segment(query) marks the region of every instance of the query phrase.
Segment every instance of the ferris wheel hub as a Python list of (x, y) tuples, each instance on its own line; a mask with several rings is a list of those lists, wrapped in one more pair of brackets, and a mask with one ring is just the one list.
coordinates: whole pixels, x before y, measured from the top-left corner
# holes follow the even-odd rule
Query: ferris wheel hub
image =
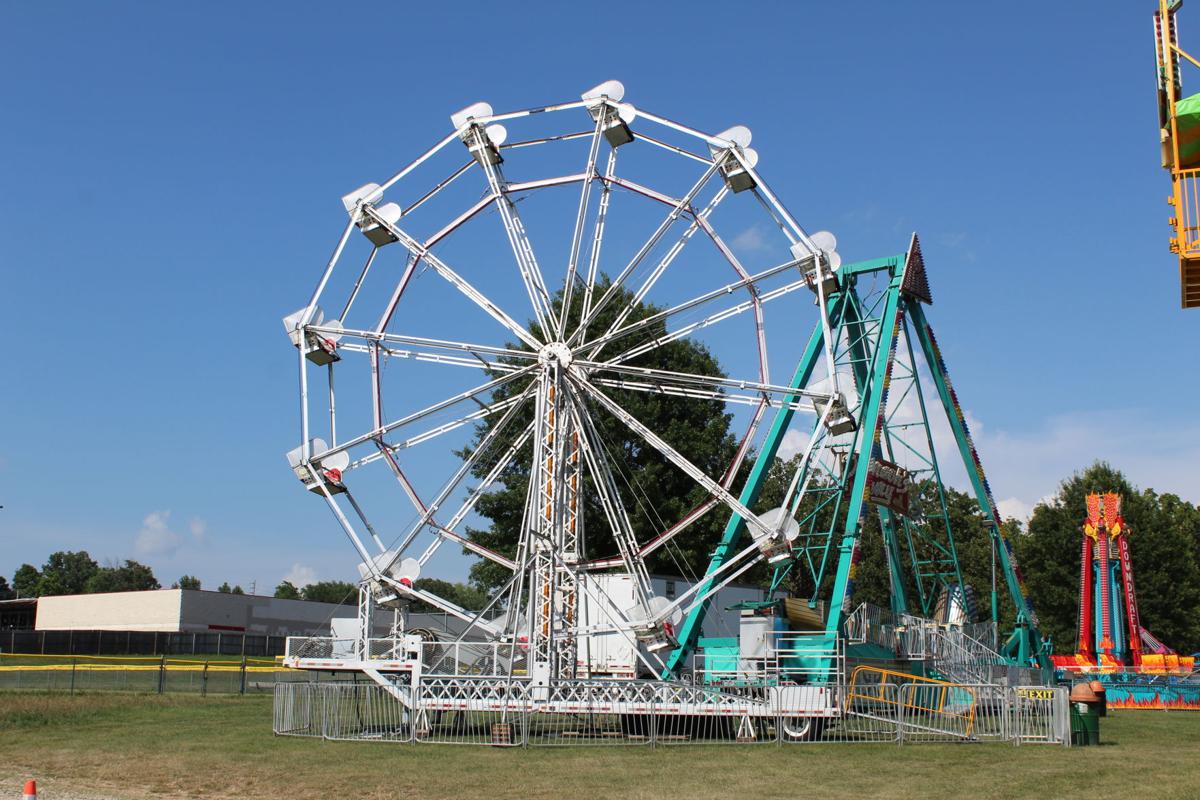
[(543, 346), (539, 352), (539, 363), (543, 365), (548, 365), (556, 363), (563, 368), (568, 368), (571, 364), (573, 359), (573, 355), (569, 346), (564, 342), (559, 341), (549, 343)]

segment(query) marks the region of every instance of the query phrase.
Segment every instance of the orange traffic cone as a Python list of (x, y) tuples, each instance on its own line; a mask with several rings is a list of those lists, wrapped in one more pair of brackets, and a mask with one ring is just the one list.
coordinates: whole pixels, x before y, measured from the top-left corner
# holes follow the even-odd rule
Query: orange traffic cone
[(24, 787), (23, 800), (36, 800), (37, 797), (36, 780), (27, 780)]

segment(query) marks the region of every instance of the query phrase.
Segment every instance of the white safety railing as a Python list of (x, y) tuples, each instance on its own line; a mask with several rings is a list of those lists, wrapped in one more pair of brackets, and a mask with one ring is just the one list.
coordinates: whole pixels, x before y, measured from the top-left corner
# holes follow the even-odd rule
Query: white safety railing
[(929, 628), (927, 632), (927, 656), (932, 662), (933, 668), (946, 680), (963, 683), (990, 683), (993, 678), (993, 667), (1006, 665), (1004, 659), (987, 645), (972, 638), (959, 629)]
[(350, 638), (318, 637), (288, 637), (285, 646), (285, 659), (290, 661), (299, 660), (352, 660), (359, 657), (358, 640)]
[(322, 737), (329, 739), (503, 746), (626, 745), (666, 746), (693, 743), (874, 743), (990, 742), (1070, 744), (1069, 704), (1066, 687), (1010, 687), (992, 684), (879, 683), (834, 689), (837, 697), (828, 716), (797, 714), (781, 693), (746, 688), (738, 692), (653, 681), (581, 681), (561, 683), (540, 696), (523, 681), (445, 677), (421, 682), (416, 703), (401, 699), (387, 687), (370, 683), (289, 683), (276, 686), (273, 731), (279, 735)]

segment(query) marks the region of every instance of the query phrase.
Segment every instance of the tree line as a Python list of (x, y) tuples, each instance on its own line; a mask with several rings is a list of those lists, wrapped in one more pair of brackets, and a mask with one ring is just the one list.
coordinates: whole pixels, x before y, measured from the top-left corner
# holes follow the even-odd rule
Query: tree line
[[(86, 551), (61, 551), (51, 554), (41, 569), (25, 562), (15, 571), (11, 583), (0, 575), (0, 599), (27, 598), (62, 595), (154, 590), (163, 588), (150, 567), (134, 560), (125, 560), (119, 564), (101, 565)], [(339, 604), (356, 604), (358, 584), (339, 580), (320, 581), (298, 587), (285, 579), (275, 587), (273, 597)], [(476, 587), (432, 578), (422, 578), (417, 583), (417, 587), (431, 591), (466, 608), (482, 607), (486, 602), (486, 592)], [(170, 588), (202, 590), (201, 578), (184, 574)], [(223, 582), (215, 591), (237, 595), (245, 594), (243, 587)], [(433, 611), (417, 603), (412, 610)]]
[[(1054, 496), (1036, 506), (1027, 524), (1011, 518), (1004, 523), (1025, 579), (1026, 588), (1040, 616), (1042, 633), (1052, 638), (1057, 653), (1073, 653), (1077, 634), (1081, 526), (1086, 513), (1086, 495), (1091, 492), (1115, 492), (1123, 496), (1123, 514), (1130, 530), (1130, 545), (1142, 624), (1164, 642), (1183, 654), (1200, 650), (1200, 508), (1174, 495), (1136, 487), (1118, 470), (1100, 461), (1063, 481)], [(40, 569), (27, 563), (18, 568), (10, 583), (0, 575), (0, 598), (147, 590), (162, 588), (149, 566), (130, 560), (106, 566), (99, 565), (86, 551), (53, 552)], [(950, 521), (965, 583), (975, 588), (980, 620), (991, 617), (992, 550), (989, 525), (973, 496), (946, 486)], [(854, 602), (869, 602), (887, 608), (891, 590), (878, 516), (867, 514), (861, 541), (862, 557), (856, 575)], [(274, 597), (353, 605), (358, 597), (356, 583), (329, 579), (299, 587), (285, 580), (275, 588)], [(479, 610), (487, 603), (492, 586), (478, 579), (463, 583), (421, 577), (416, 588), (426, 589), (467, 609)], [(781, 498), (789, 474), (788, 463), (779, 460), (770, 473), (756, 511), (763, 511)], [(998, 615), (1002, 629), (1013, 624), (1015, 613), (1001, 573), (997, 575)], [(687, 561), (678, 565), (691, 574), (702, 574), (706, 565), (703, 552), (679, 553)], [(197, 577), (184, 574), (171, 588), (200, 589), (202, 585)], [(798, 577), (787, 589), (807, 597), (814, 591)], [(219, 585), (219, 592), (245, 594), (241, 586)], [(437, 611), (416, 603), (413, 611)]]
[[(154, 590), (161, 589), (161, 584), (149, 566), (128, 558), (120, 563), (101, 565), (85, 550), (53, 552), (41, 568), (25, 563), (17, 569), (10, 584), (4, 576), (0, 576), (0, 599), (27, 598), (62, 595)], [(184, 575), (169, 588), (198, 590), (202, 588), (200, 579), (191, 575)], [(223, 593), (244, 594), (242, 587), (224, 582), (216, 590)]]

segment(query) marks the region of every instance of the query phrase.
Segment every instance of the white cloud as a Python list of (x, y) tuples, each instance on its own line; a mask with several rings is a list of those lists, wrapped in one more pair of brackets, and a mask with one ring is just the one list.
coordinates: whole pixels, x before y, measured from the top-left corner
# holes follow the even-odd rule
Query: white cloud
[(317, 575), (313, 568), (294, 562), (290, 571), (284, 576), (283, 580), (291, 583), (298, 588), (302, 588), (317, 581)]
[(173, 555), (178, 549), (182, 542), (182, 537), (169, 529), (168, 522), (171, 511), (153, 511), (145, 517), (141, 528), (135, 540), (135, 551), (139, 556), (160, 555)]
[(1047, 501), (1056, 493), (1060, 482), (1099, 459), (1109, 462), (1137, 486), (1176, 494), (1190, 502), (1200, 501), (1200, 487), (1194, 479), (1195, 464), (1200, 462), (1200, 425), (1174, 422), (1169, 424), (1140, 409), (1112, 409), (1053, 416), (1016, 431), (982, 429), (976, 436), (977, 448), (993, 487), (1032, 507)]
[(207, 525), (203, 519), (196, 517), (190, 520), (189, 525), (189, 529), (196, 543), (202, 545), (206, 543)]
[(755, 252), (767, 249), (768, 245), (766, 238), (761, 227), (757, 223), (737, 234), (732, 240), (732, 244), (735, 250), (739, 250), (749, 252)]
[[(967, 407), (964, 415), (1002, 515), (1026, 522), (1038, 505), (1052, 501), (1062, 481), (1100, 459), (1109, 462), (1138, 487), (1173, 493), (1192, 503), (1200, 502), (1200, 482), (1195, 481), (1195, 464), (1200, 463), (1200, 423), (1165, 419), (1145, 408), (1118, 408), (1083, 410), (1037, 418), (1030, 415), (1017, 427), (1002, 428), (982, 421)], [(943, 480), (957, 489), (970, 492), (971, 485), (950, 426), (929, 373), (922, 363), (919, 371)], [(904, 391), (907, 382), (894, 376), (889, 399), (898, 405), (890, 416), (893, 424), (916, 421), (921, 415), (915, 393)], [(788, 431), (780, 448), (780, 457), (787, 459), (802, 451), (807, 442), (807, 432), (797, 416), (798, 424)], [(920, 467), (920, 461), (901, 447), (896, 456), (903, 466)], [(810, 387), (817, 391), (828, 390), (828, 378), (815, 381)], [(959, 386), (967, 403), (975, 389)], [(839, 381), (844, 392), (852, 380)], [(916, 441), (915, 448), (924, 452), (924, 445)], [(856, 401), (848, 392), (852, 406)]]
[(996, 504), (1003, 519), (1015, 518), (1023, 522), (1027, 521), (1030, 517), (1032, 513), (1032, 507), (1024, 501), (1018, 498), (1012, 497), (998, 500)]
[(789, 460), (802, 451), (807, 444), (809, 438), (806, 434), (795, 428), (791, 428), (786, 432), (777, 452), (777, 457), (785, 461)]

